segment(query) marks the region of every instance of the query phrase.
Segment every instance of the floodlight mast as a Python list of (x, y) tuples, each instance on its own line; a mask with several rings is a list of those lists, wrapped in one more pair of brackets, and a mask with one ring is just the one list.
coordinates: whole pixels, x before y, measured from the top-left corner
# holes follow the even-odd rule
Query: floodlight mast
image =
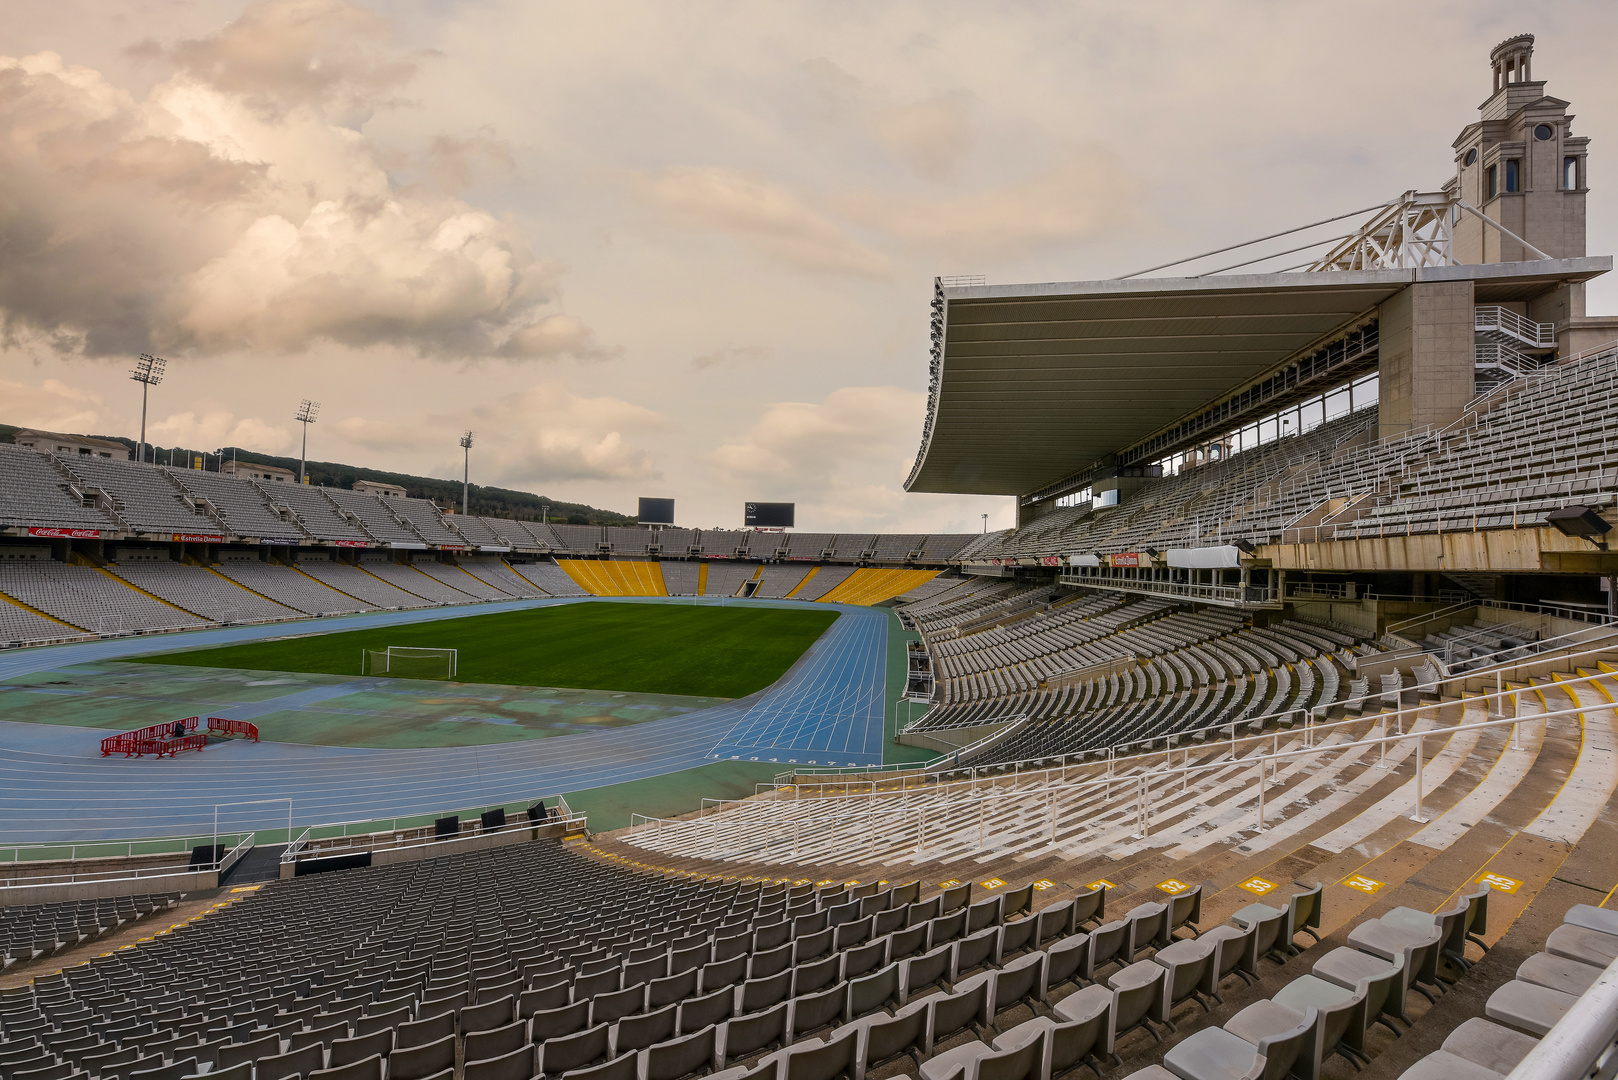
[(145, 440), (148, 392), (151, 386), (159, 384), (165, 375), (166, 359), (148, 354), (141, 354), (129, 377), (143, 385), (140, 438), (137, 448), (137, 460), (144, 463)]
[(468, 495), (469, 487), (469, 452), (474, 440), (474, 432), (467, 429), (460, 440), (460, 445), (463, 449), (463, 506), (462, 511), (463, 517), (469, 513), (468, 507), (469, 501)]
[(300, 485), (306, 483), (307, 432), (309, 425), (317, 421), (321, 403), (307, 399), (303, 399), (294, 419), (303, 425), (302, 448), (300, 458), (299, 481)]

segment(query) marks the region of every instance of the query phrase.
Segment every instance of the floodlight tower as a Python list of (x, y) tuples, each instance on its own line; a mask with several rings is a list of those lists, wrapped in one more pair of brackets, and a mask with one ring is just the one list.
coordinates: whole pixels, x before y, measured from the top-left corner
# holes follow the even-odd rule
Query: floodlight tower
[(307, 399), (303, 399), (294, 419), (303, 425), (302, 449), (300, 457), (299, 483), (304, 484), (306, 480), (307, 432), (309, 426), (317, 421), (321, 403)]
[(134, 369), (130, 373), (130, 379), (142, 383), (142, 410), (140, 434), (140, 440), (137, 447), (137, 460), (144, 463), (145, 434), (147, 410), (147, 400), (149, 389), (162, 381), (165, 372), (166, 360), (149, 354), (141, 354)]
[(466, 430), (458, 443), (463, 449), (463, 516), (468, 515), (469, 465), (469, 452), (474, 440), (474, 431)]

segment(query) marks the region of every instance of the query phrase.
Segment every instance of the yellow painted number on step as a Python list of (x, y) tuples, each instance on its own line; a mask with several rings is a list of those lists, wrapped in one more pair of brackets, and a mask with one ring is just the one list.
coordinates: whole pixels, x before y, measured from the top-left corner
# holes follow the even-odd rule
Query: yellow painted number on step
[(1005, 882), (1001, 879), (997, 878), (992, 878), (981, 882), (982, 887), (989, 889), (995, 889), (1004, 886)]
[(1190, 886), (1176, 879), (1170, 879), (1158, 883), (1157, 887), (1159, 890), (1173, 894), (1177, 894), (1188, 890)]
[(1259, 877), (1253, 877), (1241, 883), (1240, 887), (1257, 895), (1263, 896), (1277, 887), (1276, 883), (1267, 880)]
[(1360, 875), (1355, 875), (1343, 881), (1344, 885), (1362, 892), (1375, 895), (1386, 883)]
[(1487, 873), (1477, 878), (1478, 882), (1487, 884), (1493, 888), (1508, 893), (1515, 893), (1522, 883), (1513, 878), (1493, 873)]
[(955, 879), (954, 879), (939, 883), (939, 888), (943, 889), (947, 889), (959, 886), (961, 882)]
[(1115, 884), (1105, 879), (1098, 879), (1089, 883), (1086, 887), (1091, 890), (1116, 888)]
[(1055, 883), (1049, 880), (1042, 879), (1033, 883), (1033, 887), (1038, 891), (1043, 891), (1055, 887)]

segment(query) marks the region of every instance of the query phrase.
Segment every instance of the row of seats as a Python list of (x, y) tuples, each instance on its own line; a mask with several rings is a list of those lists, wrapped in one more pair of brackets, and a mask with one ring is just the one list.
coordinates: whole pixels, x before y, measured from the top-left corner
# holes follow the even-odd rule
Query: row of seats
[(68, 948), (156, 912), (172, 908), (178, 901), (178, 894), (135, 895), (29, 905), (0, 907), (0, 969)]

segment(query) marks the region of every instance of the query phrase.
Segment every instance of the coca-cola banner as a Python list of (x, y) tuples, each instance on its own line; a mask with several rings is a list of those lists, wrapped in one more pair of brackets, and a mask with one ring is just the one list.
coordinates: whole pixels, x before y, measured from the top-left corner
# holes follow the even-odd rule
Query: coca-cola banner
[(68, 538), (72, 539), (83, 538), (97, 538), (101, 537), (101, 531), (96, 529), (72, 528), (28, 527), (28, 536), (51, 538)]

